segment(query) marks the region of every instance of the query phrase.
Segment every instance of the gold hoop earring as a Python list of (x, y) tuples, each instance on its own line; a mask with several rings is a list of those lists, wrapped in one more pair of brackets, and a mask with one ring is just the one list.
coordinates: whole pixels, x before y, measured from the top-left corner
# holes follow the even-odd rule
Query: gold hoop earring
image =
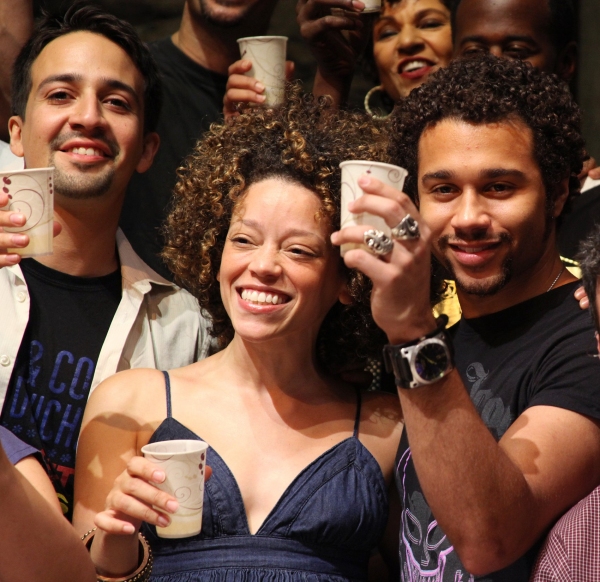
[(391, 112), (385, 115), (381, 115), (374, 113), (370, 106), (369, 102), (372, 96), (379, 91), (385, 92), (382, 85), (378, 85), (370, 89), (367, 93), (364, 100), (364, 106), (366, 111), (373, 119), (378, 120), (384, 120), (390, 117)]

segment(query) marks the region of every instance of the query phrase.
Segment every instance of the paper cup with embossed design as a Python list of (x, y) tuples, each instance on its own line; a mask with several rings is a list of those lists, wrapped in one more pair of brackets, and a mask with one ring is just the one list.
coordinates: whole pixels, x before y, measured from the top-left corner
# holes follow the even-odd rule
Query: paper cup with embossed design
[(156, 526), (157, 536), (164, 538), (182, 538), (196, 535), (201, 532), (204, 489), (204, 477), (206, 462), (206, 453), (208, 446), (204, 441), (182, 439), (158, 442), (146, 445), (142, 449), (143, 456), (164, 470), (166, 477), (163, 483), (154, 485), (159, 489), (168, 493), (177, 499), (179, 507), (175, 514), (171, 514), (171, 524), (165, 528)]
[(283, 103), (285, 91), (285, 65), (286, 59), (287, 37), (281, 36), (258, 36), (254, 37), (247, 37), (238, 39), (241, 57), (252, 62), (252, 68), (245, 75), (258, 79), (265, 87), (264, 94), (266, 98), (264, 102), (265, 106), (275, 106)]
[(28, 234), (30, 241), (26, 247), (8, 249), (8, 253), (15, 253), (25, 257), (32, 257), (53, 254), (53, 228), (54, 208), (53, 199), (54, 187), (53, 183), (54, 167), (0, 172), (0, 189), (9, 196), (9, 203), (0, 210), (7, 210), (24, 214), (26, 218), (25, 226), (18, 227), (4, 227), (5, 232)]
[[(368, 213), (354, 214), (348, 211), (349, 202), (357, 199), (364, 194), (358, 183), (359, 176), (369, 175), (397, 189), (402, 190), (407, 172), (404, 168), (386, 163), (367, 161), (345, 161), (340, 164), (341, 172), (341, 229), (349, 226), (360, 225), (369, 225), (378, 230), (382, 231), (391, 237), (391, 230), (383, 218)], [(367, 247), (363, 245), (348, 243), (341, 246), (342, 257), (348, 250)]]

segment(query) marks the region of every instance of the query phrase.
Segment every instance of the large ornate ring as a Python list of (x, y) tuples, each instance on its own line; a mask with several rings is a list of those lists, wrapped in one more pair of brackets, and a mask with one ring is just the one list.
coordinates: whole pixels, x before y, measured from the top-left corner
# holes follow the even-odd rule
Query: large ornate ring
[(418, 222), (408, 213), (400, 222), (397, 226), (391, 229), (391, 233), (394, 238), (398, 240), (417, 240), (420, 236), (420, 232)]
[(378, 255), (383, 256), (389, 254), (393, 249), (393, 240), (383, 232), (378, 230), (369, 230), (364, 233), (364, 242), (372, 253)]

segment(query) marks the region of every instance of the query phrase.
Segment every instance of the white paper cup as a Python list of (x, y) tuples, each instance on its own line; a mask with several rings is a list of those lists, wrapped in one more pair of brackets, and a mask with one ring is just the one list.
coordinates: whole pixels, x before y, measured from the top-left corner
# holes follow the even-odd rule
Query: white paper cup
[(53, 250), (53, 222), (54, 212), (53, 195), (54, 191), (53, 182), (54, 167), (0, 172), (0, 187), (9, 197), (9, 203), (1, 209), (24, 214), (26, 218), (25, 226), (18, 227), (3, 227), (6, 232), (27, 234), (31, 240), (26, 247), (8, 249), (8, 253), (15, 253), (25, 257), (31, 257), (52, 254)]
[(206, 453), (208, 446), (205, 442), (197, 440), (170, 440), (145, 445), (142, 449), (143, 456), (164, 470), (166, 477), (164, 482), (160, 484), (154, 484), (157, 488), (168, 493), (177, 499), (179, 507), (175, 514), (171, 514), (171, 524), (165, 528), (156, 526), (157, 536), (164, 538), (182, 538), (196, 535), (201, 532), (204, 488), (204, 477), (206, 461)]
[[(386, 163), (367, 161), (345, 161), (340, 164), (341, 172), (341, 224), (340, 229), (355, 225), (369, 225), (391, 237), (391, 230), (383, 218), (369, 213), (353, 214), (348, 210), (349, 202), (357, 199), (364, 194), (358, 183), (358, 178), (366, 174), (371, 176), (397, 189), (402, 190), (407, 172), (404, 168)], [(349, 250), (357, 248), (367, 249), (366, 245), (360, 245), (352, 243), (341, 245), (341, 253), (342, 257)]]
[(381, 10), (382, 2), (381, 0), (362, 0), (365, 5), (365, 7), (363, 11), (363, 13), (367, 13), (378, 12)]
[(285, 69), (287, 37), (281, 36), (257, 36), (255, 37), (247, 37), (238, 39), (241, 57), (252, 62), (252, 68), (245, 75), (258, 79), (265, 87), (264, 94), (266, 98), (264, 102), (265, 106), (275, 106), (283, 103), (285, 91)]

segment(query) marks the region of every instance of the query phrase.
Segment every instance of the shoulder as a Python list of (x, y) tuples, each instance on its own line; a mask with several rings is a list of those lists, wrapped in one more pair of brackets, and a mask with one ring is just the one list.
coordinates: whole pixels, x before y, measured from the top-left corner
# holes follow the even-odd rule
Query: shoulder
[(160, 406), (164, 412), (166, 395), (164, 376), (160, 370), (139, 368), (119, 372), (100, 383), (90, 396), (85, 412), (87, 418), (113, 414), (122, 415), (128, 417), (140, 416), (145, 417)]

